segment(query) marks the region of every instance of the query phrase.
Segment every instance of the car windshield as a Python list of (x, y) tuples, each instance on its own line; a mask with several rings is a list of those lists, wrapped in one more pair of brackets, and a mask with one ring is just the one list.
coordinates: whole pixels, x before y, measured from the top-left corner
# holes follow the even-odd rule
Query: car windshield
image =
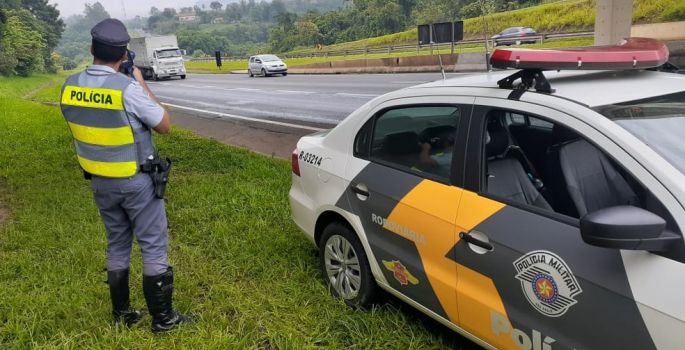
[(614, 121), (653, 149), (685, 175), (685, 144), (682, 139), (685, 134), (685, 91), (677, 93), (641, 100), (599, 107), (596, 110)]
[(159, 58), (163, 58), (180, 57), (182, 52), (178, 49), (170, 49), (168, 50), (163, 50), (157, 51), (157, 57)]
[(281, 59), (274, 55), (263, 55), (265, 56), (260, 56), (263, 62), (268, 62), (281, 61), (279, 60)]

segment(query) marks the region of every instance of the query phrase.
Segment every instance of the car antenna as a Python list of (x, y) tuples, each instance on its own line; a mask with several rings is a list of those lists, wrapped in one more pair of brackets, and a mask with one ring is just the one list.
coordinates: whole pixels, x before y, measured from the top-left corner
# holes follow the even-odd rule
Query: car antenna
[[(446, 79), (446, 77), (443, 64), (442, 61), (440, 52), (438, 46), (438, 50), (437, 48), (439, 63), (443, 81), (447, 80)], [(431, 34), (430, 43), (431, 45), (434, 44), (432, 33), (434, 33), (434, 26), (431, 22), (430, 26), (431, 28)]]

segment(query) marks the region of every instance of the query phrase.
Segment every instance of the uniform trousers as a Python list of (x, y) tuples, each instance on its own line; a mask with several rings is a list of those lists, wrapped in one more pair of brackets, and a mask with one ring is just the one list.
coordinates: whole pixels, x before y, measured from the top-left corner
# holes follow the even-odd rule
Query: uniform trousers
[(129, 268), (134, 235), (138, 242), (142, 253), (144, 275), (155, 276), (166, 272), (169, 266), (167, 253), (168, 241), (168, 224), (163, 199), (157, 198), (154, 194), (154, 187), (151, 177), (145, 173), (140, 173), (130, 178), (108, 178), (93, 176), (91, 180), (91, 185), (96, 203), (107, 232), (107, 270), (114, 271)]

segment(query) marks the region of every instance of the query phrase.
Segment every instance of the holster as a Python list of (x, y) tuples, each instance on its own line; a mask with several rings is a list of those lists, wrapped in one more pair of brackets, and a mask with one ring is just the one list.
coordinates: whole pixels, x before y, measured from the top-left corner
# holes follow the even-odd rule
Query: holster
[(170, 171), (172, 166), (172, 162), (168, 157), (164, 160), (160, 159), (157, 155), (153, 159), (149, 160), (141, 166), (141, 171), (150, 175), (154, 185), (155, 196), (160, 199), (163, 199), (168, 181)]

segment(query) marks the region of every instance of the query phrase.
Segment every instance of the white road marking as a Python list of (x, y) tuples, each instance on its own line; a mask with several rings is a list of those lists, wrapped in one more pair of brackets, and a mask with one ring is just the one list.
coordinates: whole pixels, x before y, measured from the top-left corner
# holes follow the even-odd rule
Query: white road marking
[(274, 90), (279, 93), (294, 94), (314, 94), (315, 92), (310, 91), (306, 91), (288, 90)]
[(390, 83), (395, 84), (421, 84), (429, 82), (430, 81), (393, 81)]
[(378, 96), (379, 95), (365, 94), (347, 93), (335, 93), (335, 95), (342, 96), (356, 97), (367, 98), (374, 98)]
[(328, 129), (319, 128), (308, 126), (296, 124), (282, 122), (263, 119), (242, 116), (200, 109), (190, 107), (167, 103), (161, 103), (164, 105), (174, 108), (186, 110), (196, 112), (214, 115), (222, 117), (227, 118), (242, 120), (255, 122), (289, 127), (302, 129), (314, 131), (322, 131)]

